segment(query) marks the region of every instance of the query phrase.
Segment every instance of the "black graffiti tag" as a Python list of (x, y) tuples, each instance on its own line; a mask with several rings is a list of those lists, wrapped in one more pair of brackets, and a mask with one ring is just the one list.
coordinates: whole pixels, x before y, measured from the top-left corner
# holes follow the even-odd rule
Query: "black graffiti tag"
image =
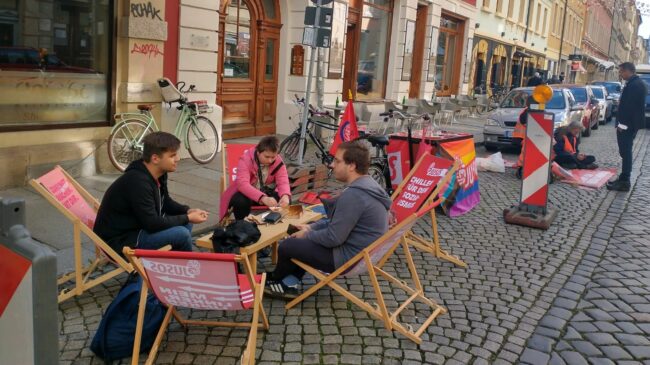
[(151, 2), (146, 3), (139, 3), (131, 4), (131, 15), (134, 17), (150, 17), (151, 19), (155, 19), (162, 20), (159, 14), (161, 9), (156, 9)]

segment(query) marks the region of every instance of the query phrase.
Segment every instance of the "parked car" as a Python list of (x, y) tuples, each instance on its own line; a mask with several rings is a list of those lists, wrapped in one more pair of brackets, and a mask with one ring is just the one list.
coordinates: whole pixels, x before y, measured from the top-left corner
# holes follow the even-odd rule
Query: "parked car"
[(603, 86), (593, 85), (588, 86), (591, 88), (594, 95), (598, 101), (600, 105), (600, 111), (598, 120), (600, 124), (604, 124), (612, 120), (612, 112), (613, 104), (612, 100), (608, 98), (607, 89)]
[(59, 72), (82, 73), (98, 73), (97, 71), (90, 68), (71, 66), (66, 64), (54, 54), (50, 53), (42, 56), (38, 49), (30, 47), (0, 47), (0, 70), (5, 71), (38, 71)]
[[(487, 115), (486, 123), (483, 130), (485, 147), (489, 150), (496, 150), (501, 147), (519, 147), (513, 141), (512, 135), (519, 116), (525, 106), (528, 96), (532, 94), (534, 87), (524, 87), (514, 89), (508, 93), (498, 107)], [(554, 114), (554, 127), (557, 128), (568, 125), (574, 120), (581, 120), (582, 116), (582, 109), (578, 107), (570, 91), (562, 85), (552, 85), (553, 93), (553, 98), (545, 105), (545, 110)]]
[(583, 109), (582, 121), (584, 129), (581, 136), (587, 137), (591, 135), (591, 130), (597, 130), (599, 125), (598, 120), (600, 111), (599, 110), (599, 103), (589, 86), (583, 85), (565, 85), (572, 93), (578, 106)]
[(595, 85), (604, 86), (606, 89), (608, 94), (607, 98), (612, 101), (612, 115), (615, 116), (617, 112), (620, 99), (621, 92), (622, 90), (622, 86), (621, 82), (613, 81), (600, 81), (596, 82), (593, 82), (590, 84)]

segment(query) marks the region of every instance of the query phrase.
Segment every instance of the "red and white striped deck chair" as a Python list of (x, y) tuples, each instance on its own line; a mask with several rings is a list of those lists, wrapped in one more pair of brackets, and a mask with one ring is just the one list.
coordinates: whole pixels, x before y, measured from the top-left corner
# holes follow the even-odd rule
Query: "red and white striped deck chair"
[[(446, 309), (425, 296), (416, 268), (404, 237), (407, 232), (411, 230), (419, 216), (415, 213), (393, 227), (386, 233), (339, 268), (330, 274), (323, 273), (300, 261), (293, 259), (292, 261), (316, 278), (318, 282), (295, 299), (286, 305), (286, 309), (290, 309), (315, 293), (320, 289), (327, 286), (336, 291), (374, 317), (382, 321), (387, 329), (397, 331), (418, 344), (422, 342), (421, 335), (438, 315), (446, 313)], [(374, 291), (376, 307), (353, 294), (334, 281), (338, 278), (353, 277), (368, 273)], [(401, 244), (403, 248), (411, 278), (414, 288), (410, 287), (406, 282), (384, 271), (383, 266)], [(415, 331), (410, 324), (399, 323), (399, 314), (410, 304), (416, 300), (426, 305), (431, 309), (431, 313)], [(386, 304), (378, 280), (379, 276), (404, 292), (409, 296), (403, 303), (399, 303), (396, 309), (390, 312)]]
[[(255, 361), (256, 340), (258, 327), (269, 328), (269, 322), (262, 306), (262, 299), (266, 274), (252, 275), (250, 263), (245, 255), (224, 254), (193, 252), (181, 252), (132, 249), (125, 247), (124, 254), (143, 278), (143, 289), (141, 293), (133, 353), (132, 364), (138, 364), (142, 331), (148, 291), (151, 290), (154, 294), (168, 309), (145, 364), (153, 364), (172, 316), (183, 326), (194, 325), (236, 327), (250, 327), (248, 343), (241, 359), (242, 365), (253, 365)], [(251, 322), (232, 322), (201, 320), (194, 320), (182, 317), (177, 310), (177, 306), (198, 310), (212, 310), (231, 311), (252, 310), (253, 314)], [(244, 265), (246, 274), (238, 273), (238, 262)]]
[(445, 189), (460, 166), (459, 161), (454, 162), (448, 159), (435, 156), (429, 153), (425, 153), (418, 160), (413, 168), (396, 189), (391, 197), (393, 201), (391, 210), (397, 223), (416, 212), (420, 215), (429, 214), (431, 222), (432, 235), (431, 239), (425, 238), (416, 234), (411, 230), (406, 235), (407, 243), (418, 249), (433, 254), (435, 257), (449, 261), (461, 267), (467, 267), (466, 263), (457, 256), (450, 254), (441, 248), (438, 234), (435, 208), (443, 202), (440, 192)]
[[(125, 271), (129, 273), (133, 270), (132, 266), (97, 235), (92, 230), (100, 203), (90, 194), (72, 177), (59, 165), (52, 170), (39, 178), (30, 180), (30, 185), (67, 218), (72, 222), (73, 226), (74, 271), (63, 275), (57, 279), (57, 284), (61, 286), (74, 280), (74, 288), (62, 288), (57, 298), (59, 303), (72, 297), (81, 294), (85, 291), (108, 280)], [(95, 247), (95, 259), (87, 266), (83, 265), (81, 233), (89, 237)], [(91, 279), (91, 275), (107, 260), (112, 262), (117, 268)]]

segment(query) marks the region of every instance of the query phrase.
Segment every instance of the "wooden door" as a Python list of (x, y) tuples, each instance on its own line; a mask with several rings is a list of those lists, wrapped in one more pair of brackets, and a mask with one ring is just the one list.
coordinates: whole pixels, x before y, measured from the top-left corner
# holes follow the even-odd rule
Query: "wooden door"
[(417, 9), (417, 13), (415, 29), (414, 47), (413, 54), (413, 60), (411, 72), (411, 76), (409, 90), (409, 98), (419, 98), (420, 96), (422, 76), (422, 68), (424, 55), (426, 27), (428, 11), (429, 7), (426, 5), (419, 5)]
[(220, 24), (221, 34), (220, 54), (221, 58), (217, 91), (218, 103), (223, 107), (223, 130), (224, 138), (234, 138), (254, 135), (255, 125), (255, 86), (257, 74), (257, 45), (255, 41), (257, 35), (255, 15), (247, 1), (228, 1), (224, 11), (222, 11)]
[(258, 71), (256, 97), (256, 112), (255, 135), (259, 136), (275, 134), (276, 120), (277, 95), (278, 55), (280, 36), (280, 25), (274, 24), (267, 24), (260, 22), (260, 37), (258, 49)]
[(264, 20), (264, 9), (258, 0), (227, 0), (222, 8), (220, 20), (221, 39), (219, 53), (219, 78), (217, 88), (218, 103), (223, 109), (223, 137), (228, 139), (271, 134), (275, 134), (275, 122), (277, 90), (277, 64), (278, 60), (280, 24)]
[(360, 11), (351, 4), (348, 8), (348, 24), (346, 32), (346, 48), (344, 57), (343, 74), (343, 83), (342, 100), (347, 101), (349, 98), (349, 94), (348, 89), (352, 94), (353, 100), (356, 100), (358, 65), (359, 54), (357, 50), (359, 42), (359, 35), (360, 29), (358, 25), (360, 15)]

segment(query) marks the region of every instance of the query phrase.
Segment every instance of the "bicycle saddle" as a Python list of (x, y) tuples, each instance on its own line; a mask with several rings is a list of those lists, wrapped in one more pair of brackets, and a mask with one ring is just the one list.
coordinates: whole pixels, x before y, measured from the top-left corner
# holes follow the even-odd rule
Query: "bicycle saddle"
[(389, 140), (387, 136), (383, 135), (372, 135), (368, 137), (368, 140), (374, 148), (377, 145), (382, 146), (386, 146), (389, 144)]
[(149, 111), (153, 109), (153, 105), (149, 104), (139, 104), (138, 106), (137, 104), (137, 109), (141, 111)]

